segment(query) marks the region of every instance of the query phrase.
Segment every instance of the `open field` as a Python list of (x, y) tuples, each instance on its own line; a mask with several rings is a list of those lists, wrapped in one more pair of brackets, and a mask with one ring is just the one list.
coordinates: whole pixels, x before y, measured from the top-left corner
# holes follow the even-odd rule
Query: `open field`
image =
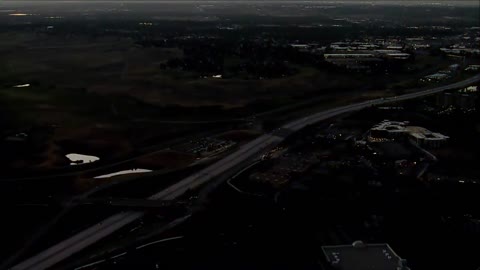
[[(6, 167), (54, 168), (68, 164), (65, 154), (86, 149), (92, 154), (115, 158), (127, 155), (137, 148), (159, 143), (164, 140), (204, 129), (205, 125), (195, 124), (195, 121), (237, 119), (312, 100), (329, 100), (342, 95), (342, 102), (365, 98), (379, 97), (391, 94), (388, 89), (399, 90), (417, 85), (419, 77), (445, 67), (455, 62), (451, 58), (423, 55), (407, 65), (404, 72), (381, 76), (374, 74), (346, 73), (311, 64), (285, 60), (285, 68), (292, 73), (272, 78), (259, 78), (243, 72), (237, 73), (230, 70), (261, 61), (261, 56), (255, 56), (251, 59), (237, 56), (235, 52), (221, 47), (222, 42), (215, 41), (214, 46), (223, 53), (205, 52), (207, 59), (224, 58), (225, 79), (210, 78), (215, 71), (189, 70), (178, 68), (164, 68), (172, 61), (203, 61), (202, 58), (193, 60), (185, 53), (198, 45), (203, 50), (210, 50), (204, 41), (182, 41), (166, 46), (140, 46), (130, 37), (108, 35), (100, 37), (81, 34), (64, 35), (23, 31), (0, 33), (0, 56), (3, 60), (0, 64), (0, 119), (4, 136), (29, 131), (34, 127), (53, 128), (43, 138), (36, 157), (19, 161), (13, 159)], [(30, 85), (23, 88), (13, 87), (24, 84)]]
[[(351, 6), (286, 1), (281, 3), (197, 2), (147, 4), (138, 5), (129, 1), (113, 2), (97, 2), (93, 9), (78, 2), (61, 1), (49, 7), (38, 2), (0, 1), (0, 148), (5, 154), (0, 157), (0, 205), (4, 205), (7, 223), (2, 231), (7, 248), (6, 256), (19, 250), (39, 232), (46, 232), (23, 254), (25, 258), (114, 212), (130, 208), (86, 206), (80, 201), (95, 198), (144, 198), (179, 181), (237, 150), (265, 134), (283, 136), (282, 124), (319, 112), (362, 101), (397, 95), (407, 90), (435, 86), (419, 83), (419, 79), (458, 63), (462, 66), (440, 85), (473, 75), (462, 71), (466, 65), (479, 63), (480, 57), (448, 57), (439, 49), (475, 40), (476, 10), (461, 8), (414, 7), (410, 8), (383, 7), (381, 12), (373, 5), (361, 9)], [(346, 144), (330, 150), (319, 144), (316, 148), (309, 144), (305, 146), (322, 158), (333, 157), (329, 166), (340, 166), (337, 172), (341, 183), (351, 183), (357, 175), (345, 173), (334, 157), (349, 150)], [(468, 149), (453, 144), (451, 149), (434, 153), (448, 162), (475, 159), (477, 146)], [(370, 118), (350, 120), (357, 124), (355, 133), (361, 134), (383, 115), (374, 112)], [(324, 54), (357, 51), (361, 54), (339, 64), (328, 61)], [(85, 164), (76, 163), (66, 157), (73, 153), (93, 156), (98, 160)], [(149, 172), (99, 179), (95, 177), (140, 168)], [(433, 48), (417, 50), (407, 38), (419, 38), (427, 43), (431, 42)], [(479, 130), (477, 122), (476, 129), (465, 129), (473, 146)], [(382, 53), (390, 45), (395, 49), (393, 54), (403, 54), (402, 59)], [(198, 198), (189, 191), (183, 195), (190, 202)], [(402, 149), (387, 145), (393, 157)], [(352, 46), (357, 41), (372, 49), (367, 50)], [(347, 49), (335, 49), (334, 43), (349, 44)], [(198, 202), (209, 201), (200, 191)], [(470, 170), (465, 175), (478, 175), (477, 170)], [(143, 229), (148, 232), (155, 226), (151, 224)], [(163, 212), (154, 210), (156, 220)], [(297, 165), (287, 158), (285, 165)], [(427, 12), (436, 16), (416, 16)], [(449, 155), (454, 150), (465, 154)], [(160, 224), (169, 218), (161, 216)]]

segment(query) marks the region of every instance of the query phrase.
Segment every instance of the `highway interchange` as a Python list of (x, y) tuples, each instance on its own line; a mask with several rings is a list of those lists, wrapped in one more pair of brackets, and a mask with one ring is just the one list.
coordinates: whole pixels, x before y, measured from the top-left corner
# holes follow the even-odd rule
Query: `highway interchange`
[[(270, 133), (263, 135), (244, 145), (235, 152), (202, 170), (178, 182), (148, 198), (152, 200), (173, 200), (183, 195), (186, 191), (194, 189), (206, 183), (223, 175), (235, 172), (261, 156), (267, 150), (283, 141), (285, 137), (307, 126), (342, 114), (356, 111), (373, 106), (394, 102), (417, 98), (438, 93), (447, 90), (465, 87), (480, 80), (480, 74), (466, 80), (448, 85), (403, 95), (376, 99), (339, 107), (310, 115), (293, 121)], [(47, 269), (104, 238), (143, 216), (143, 212), (129, 211), (116, 214), (96, 224), (26, 260), (12, 267), (11, 270), (22, 270), (33, 269), (38, 270)]]

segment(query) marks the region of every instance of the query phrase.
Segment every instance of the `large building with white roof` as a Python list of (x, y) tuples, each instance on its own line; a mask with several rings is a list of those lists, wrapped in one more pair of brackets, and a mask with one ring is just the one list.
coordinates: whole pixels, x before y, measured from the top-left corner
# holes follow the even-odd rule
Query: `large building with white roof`
[(409, 139), (413, 143), (420, 146), (424, 146), (432, 148), (437, 148), (439, 147), (448, 141), (449, 137), (439, 133), (433, 132), (425, 128), (416, 126), (410, 126), (408, 121), (395, 121), (385, 120), (370, 129), (369, 142), (379, 142), (391, 140), (395, 140), (405, 138)]
[(371, 270), (375, 269), (382, 270), (410, 270), (405, 260), (398, 256), (388, 244), (365, 244), (361, 241), (356, 241), (351, 245), (323, 246), (322, 249), (328, 263), (327, 269), (342, 270)]

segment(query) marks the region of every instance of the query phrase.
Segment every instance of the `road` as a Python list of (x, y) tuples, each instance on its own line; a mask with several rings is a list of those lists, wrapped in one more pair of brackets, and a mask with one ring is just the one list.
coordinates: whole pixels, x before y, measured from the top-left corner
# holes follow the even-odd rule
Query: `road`
[(165, 209), (179, 207), (187, 208), (186, 202), (167, 200), (169, 201), (159, 200), (140, 199), (130, 198), (92, 198), (90, 199), (84, 199), (77, 202), (77, 205), (100, 205), (113, 207), (134, 208), (142, 209), (153, 208), (158, 208)]
[[(144, 244), (140, 246), (138, 246), (134, 249), (138, 250), (157, 244), (175, 240), (182, 239), (185, 237), (183, 236), (179, 236), (175, 237), (172, 237), (164, 239), (158, 240)], [(103, 263), (107, 261), (107, 259), (103, 259), (75, 268), (74, 270), (88, 269), (92, 267)], [(121, 253), (110, 257), (110, 260), (118, 258), (127, 255), (127, 252), (123, 252)]]
[[(214, 179), (227, 173), (231, 173), (240, 170), (239, 166), (248, 164), (247, 162), (259, 157), (268, 149), (283, 141), (288, 134), (293, 133), (307, 126), (332, 117), (370, 107), (387, 103), (407, 100), (421, 97), (441, 92), (446, 90), (464, 87), (468, 86), (473, 83), (480, 81), (480, 74), (463, 81), (418, 92), (393, 97), (376, 99), (344, 106), (313, 114), (288, 123), (279, 129), (271, 133), (263, 135), (239, 148), (237, 151), (206, 168), (186, 178), (148, 198), (152, 200), (172, 200), (177, 198), (189, 190), (194, 189)], [(143, 216), (142, 212), (129, 211), (114, 215), (91, 227), (51, 247), (11, 268), (13, 270), (23, 270), (32, 269), (39, 270), (46, 269), (56, 264), (113, 233)], [(281, 136), (275, 135), (281, 132)]]

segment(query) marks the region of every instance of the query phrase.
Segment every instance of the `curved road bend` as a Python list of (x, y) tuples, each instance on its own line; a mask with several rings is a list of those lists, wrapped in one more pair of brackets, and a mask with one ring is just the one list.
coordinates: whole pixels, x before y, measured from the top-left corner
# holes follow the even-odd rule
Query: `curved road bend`
[[(142, 212), (129, 211), (114, 215), (91, 227), (63, 241), (16, 265), (11, 268), (13, 270), (25, 270), (30, 269), (39, 270), (46, 269), (56, 264), (100, 240), (143, 216)], [(156, 201), (157, 199), (168, 200), (175, 199), (183, 194), (187, 191), (195, 188), (226, 172), (231, 170), (262, 154), (264, 150), (284, 140), (284, 138), (270, 134), (264, 134), (258, 138), (244, 145), (237, 151), (206, 168), (186, 178), (148, 198)], [(378, 105), (395, 101), (402, 101), (421, 97), (452, 89), (464, 87), (476, 82), (480, 81), (480, 74), (463, 81), (418, 92), (392, 97), (376, 99), (340, 107), (317, 113), (299, 119), (286, 124), (282, 128), (290, 132), (295, 132), (307, 126), (332, 117), (349, 112), (357, 111), (371, 106)]]

